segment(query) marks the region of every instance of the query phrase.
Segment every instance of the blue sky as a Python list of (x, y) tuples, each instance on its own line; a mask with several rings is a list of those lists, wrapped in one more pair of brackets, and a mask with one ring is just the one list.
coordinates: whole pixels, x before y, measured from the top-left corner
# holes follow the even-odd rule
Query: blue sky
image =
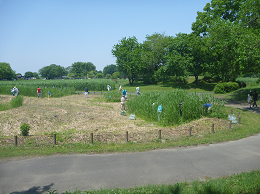
[(111, 64), (116, 64), (116, 59), (111, 53), (112, 48), (116, 44), (124, 37), (136, 37), (141, 44), (145, 39), (146, 35), (151, 35), (155, 33), (165, 33), (165, 35), (174, 36), (178, 33), (191, 33), (191, 25), (196, 19), (197, 11), (203, 11), (204, 7), (210, 0), (148, 0), (0, 0), (0, 62), (7, 62), (16, 73), (24, 73), (28, 71), (36, 72), (43, 67), (53, 64), (59, 65), (65, 67), (71, 66), (74, 62), (91, 62), (95, 65), (97, 70), (103, 70), (104, 67)]

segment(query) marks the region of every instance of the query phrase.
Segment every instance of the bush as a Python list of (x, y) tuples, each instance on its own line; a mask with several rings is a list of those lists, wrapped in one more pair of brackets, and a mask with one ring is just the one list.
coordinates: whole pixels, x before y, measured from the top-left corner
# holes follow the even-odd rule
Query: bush
[(233, 91), (239, 89), (239, 84), (235, 82), (222, 82), (224, 83), (219, 83), (215, 86), (214, 91), (214, 93), (225, 93)]
[(28, 136), (30, 128), (30, 125), (26, 123), (23, 123), (20, 127), (21, 132), (23, 136)]

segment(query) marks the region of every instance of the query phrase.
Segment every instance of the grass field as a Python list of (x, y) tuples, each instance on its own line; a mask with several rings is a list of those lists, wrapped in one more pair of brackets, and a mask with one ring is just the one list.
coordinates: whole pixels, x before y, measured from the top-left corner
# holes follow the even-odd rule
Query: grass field
[[(163, 126), (159, 123), (155, 121), (146, 121), (139, 117), (134, 120), (128, 120), (129, 112), (127, 112), (127, 117), (120, 115), (120, 102), (107, 102), (105, 96), (90, 94), (89, 99), (85, 99), (83, 94), (79, 94), (50, 99), (24, 96), (22, 106), (16, 108), (0, 110), (0, 160), (8, 160), (39, 156), (44, 156), (56, 154), (89, 153), (132, 152), (137, 152), (157, 149), (197, 145), (202, 144), (210, 144), (227, 141), (235, 140), (250, 136), (260, 132), (259, 119), (260, 121), (260, 115), (251, 112), (238, 109), (233, 109), (234, 115), (240, 113), (242, 120), (242, 124), (232, 124), (232, 128), (229, 129), (227, 119), (203, 117), (188, 123), (183, 122), (177, 125), (167, 126)], [(160, 185), (137, 188), (118, 190), (107, 190), (89, 191), (83, 192), (79, 191), (73, 193), (259, 193), (259, 171), (258, 171), (214, 180), (207, 180), (203, 182), (196, 181), (191, 183), (180, 183), (173, 185)], [(208, 93), (212, 91), (216, 82), (201, 80), (197, 87), (194, 83), (194, 79), (190, 77), (188, 84), (178, 83), (171, 83), (152, 85), (146, 85), (141, 82), (136, 82), (140, 87), (141, 92), (164, 91), (171, 91), (181, 88), (185, 89), (189, 92)], [(231, 93), (217, 96), (227, 99), (246, 101), (246, 97), (249, 90), (257, 89), (259, 94), (259, 85), (245, 88)], [(28, 138), (20, 136), (20, 127), (22, 123), (28, 123), (31, 127)], [(130, 93), (135, 93), (135, 86), (129, 86), (127, 80), (120, 80), (121, 85)], [(5, 95), (1, 95), (1, 104), (10, 104), (12, 97)], [(57, 135), (57, 144), (53, 146), (52, 137), (54, 133)], [(224, 107), (224, 114), (230, 114), (232, 108)], [(18, 135), (18, 146), (14, 146), (14, 135)], [(90, 144), (90, 133), (94, 133), (94, 143)], [(125, 134), (127, 130), (129, 134), (129, 141), (125, 143)], [(211, 132), (211, 125), (215, 123), (215, 133)], [(158, 140), (158, 131), (161, 130), (162, 140)], [(189, 128), (192, 127), (192, 135), (189, 137)], [(119, 79), (115, 86), (118, 87)]]

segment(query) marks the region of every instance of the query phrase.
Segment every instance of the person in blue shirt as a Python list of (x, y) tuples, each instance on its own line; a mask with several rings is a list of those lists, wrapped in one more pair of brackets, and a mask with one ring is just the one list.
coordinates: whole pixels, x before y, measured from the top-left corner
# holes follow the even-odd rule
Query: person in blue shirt
[(86, 95), (88, 99), (88, 90), (86, 86), (85, 89), (85, 97), (86, 99)]
[(203, 106), (204, 111), (207, 110), (205, 111), (211, 110), (212, 106), (210, 103), (205, 103)]
[(127, 90), (123, 90), (122, 94), (126, 97), (124, 98), (127, 98)]

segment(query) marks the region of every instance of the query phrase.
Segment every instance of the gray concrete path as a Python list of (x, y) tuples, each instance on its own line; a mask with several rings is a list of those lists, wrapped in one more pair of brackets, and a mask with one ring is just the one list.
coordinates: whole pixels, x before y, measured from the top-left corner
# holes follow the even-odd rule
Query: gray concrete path
[(127, 188), (151, 184), (170, 184), (186, 180), (189, 181), (198, 179), (202, 180), (208, 177), (212, 178), (231, 175), (232, 174), (251, 171), (260, 169), (260, 134), (254, 136), (235, 141), (209, 145), (205, 145), (193, 147), (166, 149), (135, 153), (113, 154), (85, 155), (60, 155), (20, 160), (18, 161), (6, 161), (0, 162), (0, 193), (40, 193), (51, 190), (56, 190), (60, 193), (65, 191), (88, 190), (103, 188)]

